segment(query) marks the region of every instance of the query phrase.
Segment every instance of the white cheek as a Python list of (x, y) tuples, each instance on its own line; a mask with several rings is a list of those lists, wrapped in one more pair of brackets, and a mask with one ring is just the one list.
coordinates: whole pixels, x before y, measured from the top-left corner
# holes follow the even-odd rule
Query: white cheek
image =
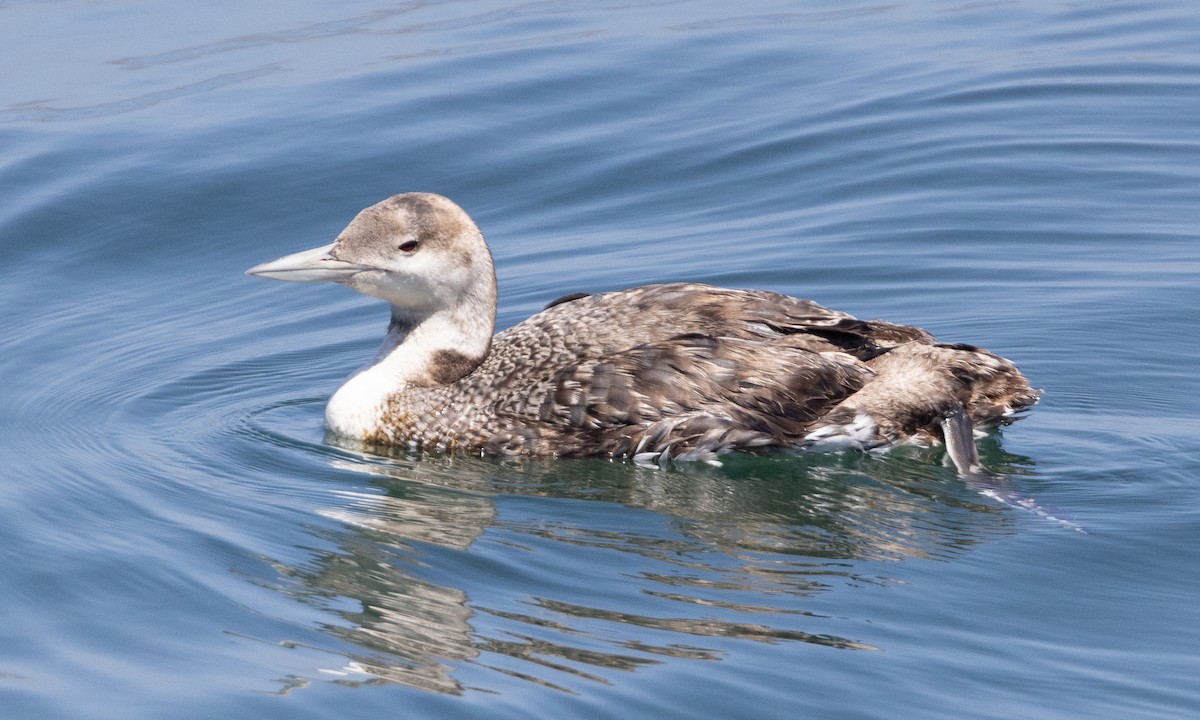
[(426, 276), (427, 290), (430, 296), (437, 298), (443, 306), (454, 305), (469, 285), (471, 278), (469, 270), (459, 267), (450, 268), (442, 267), (435, 270), (430, 270)]
[(364, 294), (382, 299), (396, 306), (417, 309), (431, 309), (438, 304), (428, 279), (422, 276), (422, 268), (410, 265), (399, 271), (370, 271), (359, 273), (345, 283), (347, 287)]
[(451, 265), (433, 253), (418, 253), (400, 259), (390, 271), (361, 273), (348, 284), (355, 290), (386, 300), (396, 306), (433, 312), (456, 305), (471, 281), (470, 269)]
[(390, 285), (385, 272), (372, 270), (358, 273), (343, 283), (346, 287), (367, 295), (382, 298)]

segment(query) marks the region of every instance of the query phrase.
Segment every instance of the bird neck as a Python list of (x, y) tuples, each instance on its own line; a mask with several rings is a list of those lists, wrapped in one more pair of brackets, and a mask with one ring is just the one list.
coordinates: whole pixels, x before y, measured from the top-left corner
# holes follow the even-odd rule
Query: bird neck
[(374, 358), (350, 377), (331, 398), (326, 410), (326, 422), (332, 431), (349, 436), (368, 436), (374, 431), (389, 399), (407, 391), (451, 384), (474, 370), (487, 357), (494, 328), (494, 305), (483, 310), (463, 303), (453, 308), (424, 313), (394, 307), (387, 334)]

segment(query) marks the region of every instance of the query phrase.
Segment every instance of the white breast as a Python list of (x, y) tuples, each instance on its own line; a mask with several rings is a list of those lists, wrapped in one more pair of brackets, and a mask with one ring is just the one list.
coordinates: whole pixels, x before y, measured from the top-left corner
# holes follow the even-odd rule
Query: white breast
[(326, 408), (325, 418), (328, 428), (339, 435), (361, 439), (377, 431), (387, 395), (380, 389), (392, 387), (394, 379), (390, 378), (386, 364), (375, 364), (362, 369), (345, 382), (331, 398)]

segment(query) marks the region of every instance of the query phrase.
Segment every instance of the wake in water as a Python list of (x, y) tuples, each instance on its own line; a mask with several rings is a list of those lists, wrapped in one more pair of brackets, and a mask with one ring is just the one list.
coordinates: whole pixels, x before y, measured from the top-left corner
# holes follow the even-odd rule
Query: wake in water
[(981, 495), (1013, 508), (1030, 512), (1038, 517), (1052, 522), (1060, 526), (1080, 533), (1087, 534), (1083, 527), (1072, 521), (1060, 517), (1041, 505), (1033, 498), (1025, 495), (1011, 488), (1003, 476), (982, 470), (962, 475), (967, 486)]

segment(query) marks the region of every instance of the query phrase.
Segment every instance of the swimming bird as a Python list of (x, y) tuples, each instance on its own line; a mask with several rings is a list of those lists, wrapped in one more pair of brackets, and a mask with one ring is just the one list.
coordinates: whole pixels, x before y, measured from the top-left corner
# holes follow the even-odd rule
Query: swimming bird
[(731, 451), (874, 449), (906, 442), (943, 443), (961, 473), (977, 470), (974, 429), (1008, 423), (1040, 395), (1010, 361), (972, 345), (939, 343), (923, 329), (876, 320), (865, 321), (811, 302), (768, 291), (727, 289), (692, 283), (660, 284), (596, 294), (579, 293), (560, 298), (529, 319), (494, 335), (497, 289), (492, 255), (481, 232), (465, 211), (446, 197), (427, 193), (399, 194), (362, 210), (332, 243), (249, 268), (248, 274), (277, 280), (334, 282), (391, 304), (391, 319), (380, 351), (337, 390), (325, 409), (328, 429), (369, 446), (488, 455), (629, 458), (637, 462), (708, 461)]

